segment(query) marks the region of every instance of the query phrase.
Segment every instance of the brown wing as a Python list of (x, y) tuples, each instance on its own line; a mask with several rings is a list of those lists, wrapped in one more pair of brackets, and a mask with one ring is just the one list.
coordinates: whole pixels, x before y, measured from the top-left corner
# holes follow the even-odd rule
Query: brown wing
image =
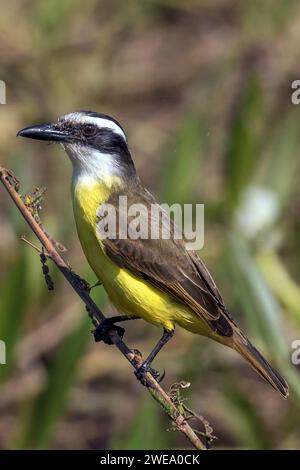
[[(150, 205), (154, 200), (148, 192), (140, 190), (138, 194), (139, 202), (148, 207), (152, 224), (168, 224), (171, 229), (171, 239), (142, 239), (132, 240), (131, 238), (121, 239), (117, 237), (103, 240), (104, 247), (108, 257), (120, 267), (124, 268), (170, 295), (178, 301), (188, 306), (215, 331), (225, 336), (232, 336), (232, 327), (221, 296), (213, 280), (204, 264), (195, 252), (186, 250), (184, 241), (174, 238), (174, 225), (165, 211), (161, 219), (161, 212), (150, 212)], [(137, 202), (137, 195), (129, 193), (128, 198), (128, 208), (132, 201)], [(140, 216), (141, 224), (150, 222), (150, 218), (143, 220), (142, 213)], [(119, 207), (116, 200), (111, 200), (115, 207)]]

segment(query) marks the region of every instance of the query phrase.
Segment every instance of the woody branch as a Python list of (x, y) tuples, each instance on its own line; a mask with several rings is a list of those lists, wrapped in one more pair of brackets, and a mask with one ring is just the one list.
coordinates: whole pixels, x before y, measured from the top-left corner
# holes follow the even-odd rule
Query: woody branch
[[(9, 195), (15, 204), (25, 220), (42, 245), (44, 250), (44, 255), (53, 261), (74, 290), (84, 303), (94, 323), (99, 324), (106, 318), (102, 312), (93, 301), (79, 276), (75, 275), (71, 269), (66, 263), (58, 252), (52, 239), (45, 231), (41, 225), (35, 218), (29, 206), (25, 205), (19, 193), (19, 180), (15, 177), (11, 171), (5, 168), (0, 165), (0, 178)], [(195, 449), (204, 450), (207, 448), (189, 424), (184, 414), (174, 402), (172, 398), (162, 387), (148, 371), (145, 378), (147, 388), (151, 395), (160, 405), (172, 421), (177, 429), (185, 435)], [(131, 350), (116, 332), (113, 328), (108, 333), (109, 338), (136, 371), (141, 366), (143, 359), (141, 355), (135, 350)]]

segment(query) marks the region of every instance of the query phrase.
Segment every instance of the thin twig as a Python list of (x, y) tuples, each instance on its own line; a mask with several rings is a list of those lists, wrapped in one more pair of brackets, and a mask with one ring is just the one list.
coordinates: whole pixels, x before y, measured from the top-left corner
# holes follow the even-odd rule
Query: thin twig
[[(59, 254), (56, 249), (53, 242), (40, 224), (35, 219), (29, 207), (26, 206), (19, 194), (19, 181), (10, 170), (0, 166), (0, 178), (7, 191), (24, 218), (41, 243), (44, 248), (48, 258), (52, 260), (85, 304), (92, 317), (100, 324), (105, 318), (102, 312), (93, 301), (77, 275), (75, 275)], [(147, 388), (152, 396), (162, 407), (166, 413), (173, 421), (177, 429), (183, 433), (194, 447), (199, 450), (206, 450), (206, 446), (202, 442), (188, 423), (186, 419), (180, 412), (168, 394), (149, 372), (145, 377)], [(135, 351), (131, 350), (114, 330), (109, 330), (108, 335), (112, 342), (132, 365), (137, 370), (143, 361), (142, 356)]]
[[(22, 235), (20, 238), (20, 240), (24, 241), (27, 244), (37, 252), (40, 254), (42, 253), (42, 249), (41, 249), (28, 240), (27, 239), (25, 235)], [(45, 255), (47, 256), (46, 252)]]

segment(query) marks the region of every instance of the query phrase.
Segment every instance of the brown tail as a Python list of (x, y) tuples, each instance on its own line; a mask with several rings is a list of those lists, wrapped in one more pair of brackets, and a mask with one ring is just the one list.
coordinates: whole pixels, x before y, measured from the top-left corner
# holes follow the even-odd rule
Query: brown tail
[(253, 345), (252, 345), (248, 339), (247, 344), (243, 343), (242, 338), (237, 338), (234, 342), (234, 348), (249, 362), (256, 371), (278, 391), (285, 398), (287, 398), (289, 394), (289, 388), (286, 382), (277, 371), (273, 368)]

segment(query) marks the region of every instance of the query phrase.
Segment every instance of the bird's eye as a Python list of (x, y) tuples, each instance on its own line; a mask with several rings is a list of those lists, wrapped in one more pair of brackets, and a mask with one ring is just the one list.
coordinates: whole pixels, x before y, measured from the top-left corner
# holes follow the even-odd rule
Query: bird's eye
[(85, 124), (83, 131), (84, 131), (84, 135), (87, 137), (91, 137), (95, 135), (97, 130), (95, 126), (91, 124), (87, 124), (86, 126)]

